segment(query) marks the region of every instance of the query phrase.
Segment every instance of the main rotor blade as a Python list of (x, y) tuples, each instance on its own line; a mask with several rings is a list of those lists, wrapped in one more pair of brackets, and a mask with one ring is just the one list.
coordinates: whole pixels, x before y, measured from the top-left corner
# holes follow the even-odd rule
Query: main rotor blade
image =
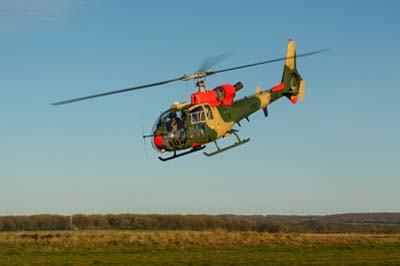
[[(185, 75), (178, 78), (159, 82), (147, 84), (129, 88), (96, 94), (83, 97), (75, 98), (63, 101), (53, 103), (50, 105), (61, 105), (75, 102), (95, 98), (115, 94), (146, 88), (150, 87), (163, 85), (169, 83), (181, 80), (190, 80), (196, 78), (217, 74), (218, 73), (231, 71), (244, 68), (281, 61), (288, 59), (286, 58), (303, 57), (308, 56), (324, 52), (329, 49), (323, 49), (319, 50), (300, 54), (296, 56), (288, 57), (283, 57), (266, 61), (245, 65), (213, 71), (199, 72), (192, 75)], [(225, 54), (216, 60), (218, 64), (218, 62), (228, 56), (230, 54)]]
[(323, 50), (319, 50), (305, 53), (300, 54), (290, 57), (283, 57), (275, 59), (269, 60), (251, 64), (235, 67), (224, 69), (213, 71), (207, 71), (207, 76), (223, 72), (231, 71), (255, 66), (265, 64), (281, 61), (283, 61), (289, 58), (296, 58), (314, 55), (315, 54), (321, 53), (328, 50), (329, 49), (321, 49)]
[(202, 60), (197, 72), (204, 72), (208, 70), (233, 54), (233, 52), (228, 52), (230, 53), (226, 53), (208, 57)]
[(165, 81), (158, 82), (144, 85), (118, 90), (92, 95), (67, 100), (53, 103), (50, 105), (61, 105), (70, 103), (89, 99), (99, 97), (115, 94), (120, 93), (146, 88), (165, 84), (177, 81), (182, 80), (183, 76), (179, 78), (173, 79)]

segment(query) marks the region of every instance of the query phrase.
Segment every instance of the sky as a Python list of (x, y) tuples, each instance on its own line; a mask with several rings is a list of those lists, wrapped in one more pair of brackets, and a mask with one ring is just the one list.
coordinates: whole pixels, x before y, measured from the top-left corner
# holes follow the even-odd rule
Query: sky
[[(355, 212), (400, 212), (400, 207), (400, 139), (399, 76), (400, 2), (396, 1), (222, 1), (172, 1), (18, 0), (0, 0), (0, 215), (107, 213), (212, 214), (325, 214)], [(327, 48), (328, 52), (297, 60), (297, 67), (306, 84), (305, 102), (294, 105), (284, 98), (269, 106), (269, 117), (265, 119), (261, 110), (242, 123), (239, 136), (252, 139), (248, 144), (210, 158), (197, 153), (164, 163), (157, 159), (158, 153), (142, 139), (142, 121), (145, 134), (149, 134), (157, 117), (173, 103), (187, 101), (195, 90), (193, 82), (183, 82), (61, 106), (50, 106), (51, 102), (175, 78), (195, 72), (206, 57), (229, 53), (229, 57), (212, 68), (221, 69), (285, 56), (288, 38), (296, 40), (298, 53)], [(252, 95), (260, 84), (265, 90), (280, 83), (283, 67), (282, 62), (211, 76), (206, 80), (209, 87), (240, 81), (245, 85), (236, 98)], [(232, 144), (235, 139), (226, 139), (220, 145)], [(205, 149), (210, 152), (215, 149), (212, 144)]]

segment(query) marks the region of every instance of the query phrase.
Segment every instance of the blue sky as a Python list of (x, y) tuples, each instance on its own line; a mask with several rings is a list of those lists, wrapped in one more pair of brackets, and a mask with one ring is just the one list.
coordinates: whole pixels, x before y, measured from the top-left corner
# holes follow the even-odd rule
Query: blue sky
[[(0, 215), (48, 213), (150, 213), (321, 214), (352, 212), (399, 211), (400, 110), (398, 103), (400, 96), (398, 85), (400, 20), (397, 13), (400, 7), (399, 1), (247, 1), (198, 1), (93, 1), (62, 0), (4, 1), (0, 3), (0, 183)], [(284, 56), (288, 38), (296, 39), (298, 53), (330, 47), (326, 53), (297, 60), (297, 66), (306, 82), (306, 102), (295, 105), (284, 99), (270, 105), (268, 120), (259, 112), (250, 117), (250, 123), (243, 122), (239, 135), (252, 138), (248, 144), (210, 159), (199, 153), (165, 163), (158, 161), (156, 153), (147, 142), (147, 154), (142, 139), (141, 119), (148, 134), (158, 115), (173, 102), (188, 100), (194, 89), (193, 82), (184, 82), (57, 107), (50, 106), (51, 102), (178, 77), (183, 74), (195, 72), (204, 57), (233, 52), (231, 56), (213, 68), (218, 69)], [(245, 86), (236, 97), (253, 94), (258, 85), (269, 88), (279, 83), (283, 67), (282, 62), (254, 68), (231, 72), (208, 78), (209, 87), (242, 81)]]

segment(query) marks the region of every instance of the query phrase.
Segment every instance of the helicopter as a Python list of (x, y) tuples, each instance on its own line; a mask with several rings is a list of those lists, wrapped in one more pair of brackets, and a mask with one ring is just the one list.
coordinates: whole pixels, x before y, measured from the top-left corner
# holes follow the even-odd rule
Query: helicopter
[[(151, 87), (158, 86), (173, 82), (195, 80), (198, 91), (192, 94), (190, 101), (181, 103), (177, 102), (159, 116), (154, 125), (150, 135), (143, 135), (143, 139), (152, 138), (152, 146), (160, 153), (172, 152), (172, 156), (164, 157), (157, 157), (162, 161), (166, 161), (203, 150), (207, 144), (213, 142), (217, 148), (212, 152), (202, 152), (207, 156), (213, 156), (246, 143), (251, 139), (243, 139), (239, 137), (238, 130), (232, 128), (237, 124), (240, 128), (242, 119), (249, 121), (249, 116), (259, 110), (263, 111), (265, 117), (268, 117), (268, 105), (282, 97), (286, 97), (295, 105), (298, 101), (298, 97), (303, 102), (305, 94), (304, 81), (296, 68), (296, 58), (308, 56), (320, 53), (328, 49), (319, 50), (300, 54), (296, 56), (296, 42), (289, 38), (286, 56), (271, 60), (229, 68), (213, 71), (200, 71), (190, 75), (185, 75), (174, 79), (118, 90), (52, 103), (52, 105), (61, 105), (84, 100)], [(209, 91), (206, 86), (205, 77), (225, 72), (271, 63), (284, 60), (284, 67), (281, 82), (268, 90), (262, 90), (261, 86), (257, 87), (255, 94), (236, 100), (235, 94), (244, 87), (240, 81), (233, 85), (229, 84), (222, 84)], [(221, 148), (216, 140), (234, 135), (237, 141), (233, 144)]]

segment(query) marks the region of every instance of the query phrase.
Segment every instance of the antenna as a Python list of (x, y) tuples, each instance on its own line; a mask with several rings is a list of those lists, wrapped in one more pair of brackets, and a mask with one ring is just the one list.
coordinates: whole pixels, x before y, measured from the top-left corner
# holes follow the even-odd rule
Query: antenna
[(144, 133), (144, 129), (143, 122), (142, 118), (140, 119), (141, 123), (142, 135), (145, 149), (145, 153), (147, 157), (148, 155), (147, 145), (146, 142), (146, 138), (150, 136), (149, 135), (145, 135)]

